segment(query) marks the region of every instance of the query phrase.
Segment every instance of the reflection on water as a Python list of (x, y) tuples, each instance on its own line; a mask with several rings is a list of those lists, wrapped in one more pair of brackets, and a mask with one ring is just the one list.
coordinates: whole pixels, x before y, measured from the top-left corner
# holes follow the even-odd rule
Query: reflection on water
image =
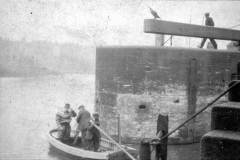
[[(94, 75), (71, 75), (51, 76), (23, 78), (0, 78), (0, 123), (1, 121), (0, 130), (0, 159), (30, 159), (70, 160), (74, 158), (66, 155), (49, 146), (46, 137), (47, 132), (53, 127), (55, 126), (55, 114), (58, 108), (63, 106), (67, 102), (71, 104), (75, 110), (79, 104), (85, 104), (90, 111), (93, 111), (94, 95)], [(179, 160), (184, 159), (188, 156), (192, 160), (198, 152), (198, 145), (193, 145), (189, 146), (169, 146), (169, 159)]]
[(200, 146), (198, 142), (197, 144), (185, 145), (169, 145), (168, 148), (168, 160), (200, 160), (200, 153), (199, 155)]

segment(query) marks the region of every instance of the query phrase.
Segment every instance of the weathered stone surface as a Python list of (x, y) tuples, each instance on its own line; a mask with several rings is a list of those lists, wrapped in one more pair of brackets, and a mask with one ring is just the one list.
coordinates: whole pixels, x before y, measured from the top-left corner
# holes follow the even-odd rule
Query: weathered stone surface
[[(156, 127), (157, 115), (160, 113), (169, 115), (169, 131), (177, 126), (188, 117), (208, 103), (222, 91), (227, 88), (231, 73), (236, 73), (237, 69), (237, 62), (240, 61), (240, 52), (218, 50), (186, 49), (180, 48), (135, 47), (101, 47), (97, 48), (96, 59), (96, 100), (96, 110), (100, 112), (103, 128), (112, 135), (117, 135), (117, 120), (116, 115), (120, 113), (121, 117), (121, 123), (123, 140), (135, 140), (144, 137), (151, 137), (155, 135), (156, 131)], [(187, 125), (173, 135), (172, 136), (178, 139), (182, 142), (185, 140), (192, 143), (198, 137), (204, 134), (210, 127), (210, 108), (195, 119), (190, 126)], [(189, 71), (189, 65), (192, 60), (196, 60), (196, 64), (195, 70)], [(103, 91), (111, 95), (115, 95), (115, 100), (110, 99), (102, 95)], [(190, 97), (194, 93), (196, 99)], [(138, 107), (143, 104), (147, 107)], [(192, 83), (193, 79), (197, 83)], [(225, 100), (224, 96), (221, 100)]]
[[(240, 84), (238, 84), (233, 88), (231, 89), (228, 95), (228, 97), (229, 101), (240, 102)], [(230, 83), (229, 86), (230, 87), (236, 83), (238, 83), (239, 79), (240, 81), (240, 76), (238, 73), (237, 77), (238, 75), (238, 80), (235, 80)], [(240, 62), (239, 63), (240, 65)]]
[(229, 131), (213, 130), (204, 135), (201, 141), (201, 160), (239, 160), (240, 158), (240, 133), (238, 132)]
[(227, 130), (240, 132), (240, 103), (234, 102), (227, 102), (220, 105), (216, 105), (212, 108), (211, 119), (211, 129), (214, 130)]

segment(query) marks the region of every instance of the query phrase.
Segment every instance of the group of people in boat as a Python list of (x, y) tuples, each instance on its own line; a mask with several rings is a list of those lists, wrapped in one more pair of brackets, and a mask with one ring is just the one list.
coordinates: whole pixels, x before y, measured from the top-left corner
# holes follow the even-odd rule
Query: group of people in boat
[[(98, 151), (99, 150), (101, 135), (99, 131), (95, 126), (100, 126), (99, 118), (99, 114), (95, 113), (92, 115), (92, 119), (90, 112), (86, 110), (84, 105), (80, 105), (78, 108), (78, 113), (77, 113), (71, 108), (70, 104), (65, 104), (64, 109), (56, 113), (56, 121), (58, 128), (58, 135), (59, 139), (63, 142), (69, 142), (71, 139), (71, 126), (70, 124), (72, 120), (72, 118), (76, 117), (76, 121), (77, 125), (76, 130), (72, 144), (73, 145), (79, 145), (79, 141), (82, 141), (81, 142), (81, 146), (85, 149), (94, 151)], [(81, 139), (79, 140), (79, 135), (81, 132)]]

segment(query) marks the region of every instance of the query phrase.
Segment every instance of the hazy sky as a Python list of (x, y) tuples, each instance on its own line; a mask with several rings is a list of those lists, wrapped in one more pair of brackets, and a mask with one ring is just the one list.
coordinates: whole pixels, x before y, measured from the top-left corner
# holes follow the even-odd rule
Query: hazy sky
[[(143, 20), (146, 18), (152, 18), (147, 7), (150, 6), (157, 11), (163, 20), (169, 20), (187, 23), (202, 24), (203, 20), (203, 15), (206, 11), (210, 12), (215, 21), (216, 26), (221, 27), (229, 27), (240, 23), (240, 1), (171, 1), (149, 0), (62, 0), (0, 0), (0, 36), (7, 39), (16, 40), (36, 41), (39, 40), (63, 43), (67, 42), (74, 43), (78, 43), (84, 45), (154, 45), (154, 35), (143, 33)], [(176, 37), (173, 44), (178, 46), (188, 45), (188, 39), (184, 38), (180, 41)], [(201, 39), (191, 39), (191, 45), (195, 46)], [(239, 27), (235, 29), (240, 29)]]

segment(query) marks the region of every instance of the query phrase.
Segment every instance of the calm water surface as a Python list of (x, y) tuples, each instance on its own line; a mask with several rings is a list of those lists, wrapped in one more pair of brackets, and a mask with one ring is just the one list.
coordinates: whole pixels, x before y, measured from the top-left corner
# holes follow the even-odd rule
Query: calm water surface
[[(23, 78), (0, 78), (0, 123), (1, 121), (0, 130), (0, 159), (5, 160), (23, 159), (25, 160), (38, 159), (61, 160), (69, 160), (73, 159), (50, 147), (47, 141), (46, 136), (48, 131), (55, 126), (55, 112), (66, 103), (70, 103), (75, 110), (79, 104), (85, 104), (90, 111), (93, 111), (94, 95), (94, 75), (84, 75), (70, 74), (72, 75), (50, 76)], [(198, 160), (199, 148), (198, 143), (193, 145), (185, 145), (169, 146), (169, 154), (168, 159), (177, 160)]]

